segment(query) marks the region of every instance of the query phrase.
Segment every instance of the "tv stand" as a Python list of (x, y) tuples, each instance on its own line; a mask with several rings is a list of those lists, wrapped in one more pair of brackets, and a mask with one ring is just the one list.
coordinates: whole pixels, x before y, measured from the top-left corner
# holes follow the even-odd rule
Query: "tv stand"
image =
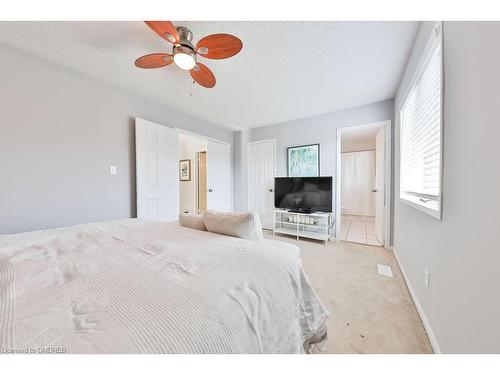
[(298, 241), (300, 237), (324, 241), (326, 245), (331, 236), (332, 232), (334, 219), (332, 213), (313, 212), (309, 213), (300, 212), (296, 212), (280, 209), (275, 209), (273, 216), (273, 236), (276, 233), (285, 234), (295, 236)]
[(312, 214), (313, 212), (313, 210), (301, 209), (291, 209), (287, 212), (293, 213), (308, 214)]

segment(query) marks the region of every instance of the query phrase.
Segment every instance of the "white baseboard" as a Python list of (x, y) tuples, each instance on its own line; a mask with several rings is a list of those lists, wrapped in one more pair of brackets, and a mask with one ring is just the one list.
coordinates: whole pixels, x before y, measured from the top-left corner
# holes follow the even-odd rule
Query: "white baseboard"
[(422, 322), (432, 347), (435, 354), (442, 354), (440, 349), (429, 322), (420, 304), (416, 295), (408, 278), (404, 268), (397, 254), (396, 248), (392, 247), (393, 252), (398, 265), (400, 269), (412, 299)]

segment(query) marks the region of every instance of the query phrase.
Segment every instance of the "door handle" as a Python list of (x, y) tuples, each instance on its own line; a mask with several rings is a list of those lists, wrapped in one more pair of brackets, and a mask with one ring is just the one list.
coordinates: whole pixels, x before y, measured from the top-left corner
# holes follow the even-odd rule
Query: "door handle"
[(210, 188), (209, 187), (208, 192), (213, 192), (213, 190), (214, 189)]
[(376, 189), (372, 189), (372, 192), (376, 193), (378, 190)]
[(269, 189), (269, 192), (273, 192), (273, 189)]

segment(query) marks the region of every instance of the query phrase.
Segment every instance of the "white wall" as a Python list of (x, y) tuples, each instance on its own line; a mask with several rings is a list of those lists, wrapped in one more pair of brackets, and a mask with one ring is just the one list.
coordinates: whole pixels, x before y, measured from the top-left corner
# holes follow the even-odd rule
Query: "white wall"
[(191, 181), (180, 181), (180, 185), (179, 189), (180, 195), (180, 212), (188, 211), (191, 213), (196, 213), (196, 187), (197, 183), (196, 160), (195, 152), (202, 150), (206, 150), (206, 141), (205, 139), (185, 134), (179, 134), (179, 159), (184, 160), (188, 159), (191, 160)]
[[(17, 49), (0, 44), (0, 101), (1, 105), (0, 134), (0, 234), (9, 233), (89, 222), (131, 217), (135, 216), (135, 175), (134, 118), (139, 117), (169, 126), (181, 128), (232, 144), (233, 136), (231, 131), (199, 120), (167, 107), (156, 104), (144, 98), (118, 89)], [(109, 172), (110, 165), (118, 166), (118, 174), (112, 177)]]
[[(394, 246), (441, 351), (447, 353), (500, 353), (500, 247), (498, 238), (500, 231), (500, 172), (498, 150), (500, 107), (500, 22), (445, 22), (443, 26), (444, 46), (444, 126), (443, 213), (441, 222), (395, 199)], [(422, 26), (395, 101), (396, 129), (396, 186), (399, 186), (399, 110), (408, 87), (408, 83), (432, 29), (432, 23), (424, 22)], [(430, 270), (430, 286), (426, 289), (424, 282), (424, 269)]]

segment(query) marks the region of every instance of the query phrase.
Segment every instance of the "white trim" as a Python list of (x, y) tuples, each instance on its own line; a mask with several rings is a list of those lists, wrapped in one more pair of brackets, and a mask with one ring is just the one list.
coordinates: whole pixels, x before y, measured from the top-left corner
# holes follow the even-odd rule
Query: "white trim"
[(250, 156), (250, 151), (249, 146), (252, 145), (262, 143), (272, 142), (273, 145), (274, 163), (273, 169), (274, 173), (274, 177), (276, 177), (276, 164), (277, 160), (276, 155), (277, 142), (275, 138), (271, 139), (260, 140), (258, 141), (247, 142), (246, 149), (246, 202), (246, 210), (248, 210), (249, 204), (249, 188), (248, 179), (249, 167), (250, 159), (249, 154)]
[(418, 204), (406, 199), (403, 197), (401, 197), (401, 193), (399, 193), (399, 197), (398, 198), (400, 202), (401, 203), (407, 205), (416, 209), (436, 219), (441, 220), (442, 218), (441, 214), (441, 210), (437, 211), (422, 205)]
[(337, 242), (340, 241), (341, 216), (341, 160), (342, 132), (341, 128), (338, 128), (336, 134), (336, 168), (335, 173), (336, 187), (335, 192), (336, 196), (335, 203), (335, 210), (334, 214), (335, 218), (335, 226), (334, 237)]
[(395, 248), (393, 246), (392, 250), (395, 258), (404, 280), (410, 295), (418, 313), (428, 337), (433, 350), (435, 354), (442, 354), (440, 349), (436, 338), (432, 330), (431, 326), (419, 301), (414, 291), (409, 279), (401, 262), (398, 256)]
[(385, 154), (384, 179), (385, 187), (384, 191), (386, 203), (384, 213), (384, 242), (383, 247), (390, 248), (391, 243), (390, 239), (391, 235), (391, 210), (392, 202), (391, 198), (392, 188), (392, 171), (391, 167), (392, 157), (392, 145), (391, 140), (392, 122), (391, 120), (382, 121), (347, 127), (337, 129), (336, 164), (336, 193), (335, 216), (335, 239), (340, 242), (341, 212), (341, 148), (342, 134), (344, 133), (378, 127), (383, 127), (385, 131)]
[(385, 172), (384, 181), (384, 190), (386, 206), (385, 212), (384, 223), (384, 248), (390, 248), (392, 244), (391, 239), (391, 223), (392, 193), (392, 144), (392, 121), (388, 121), (388, 122), (385, 126), (384, 136), (385, 134), (385, 157), (384, 174)]

